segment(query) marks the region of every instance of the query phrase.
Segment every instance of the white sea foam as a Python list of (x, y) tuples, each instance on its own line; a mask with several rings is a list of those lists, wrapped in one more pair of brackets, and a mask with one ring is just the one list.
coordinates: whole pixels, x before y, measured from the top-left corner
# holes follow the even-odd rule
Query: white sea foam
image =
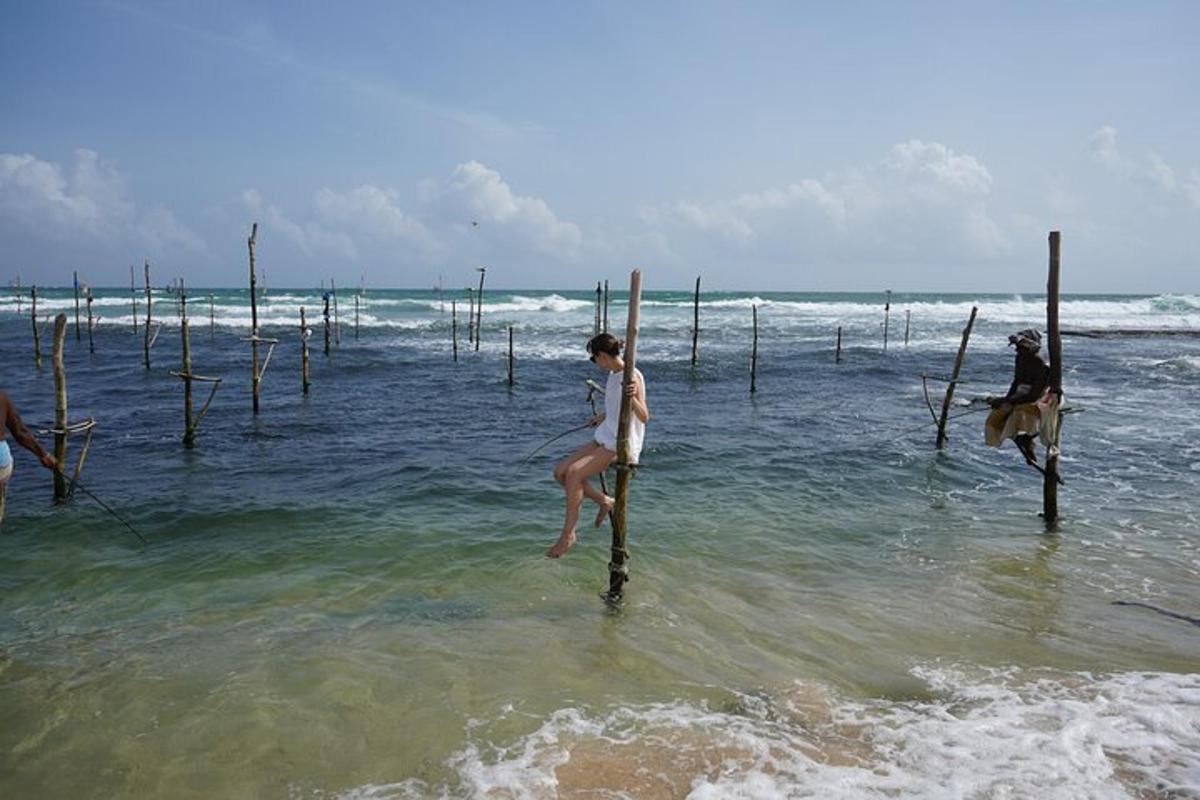
[(341, 795), (345, 798), (474, 797), (512, 798), (682, 796), (696, 799), (826, 797), (851, 798), (1069, 798), (1188, 797), (1200, 795), (1200, 675), (1127, 672), (1097, 679), (1086, 673), (1032, 674), (1016, 670), (928, 667), (914, 671), (936, 693), (934, 700), (848, 700), (812, 687), (799, 686), (777, 698), (743, 697), (736, 711), (720, 711), (684, 702), (620, 708), (598, 716), (574, 708), (557, 711), (536, 730), (508, 747), (472, 742), (448, 760), (453, 785), (432, 786), (417, 780), (358, 788)]

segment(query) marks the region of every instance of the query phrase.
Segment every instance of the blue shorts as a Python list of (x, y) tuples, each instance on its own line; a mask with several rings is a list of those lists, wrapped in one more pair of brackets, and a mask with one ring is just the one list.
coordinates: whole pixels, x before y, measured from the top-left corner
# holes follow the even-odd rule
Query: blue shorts
[(12, 473), (13, 461), (11, 451), (6, 440), (0, 440), (0, 484), (6, 483)]

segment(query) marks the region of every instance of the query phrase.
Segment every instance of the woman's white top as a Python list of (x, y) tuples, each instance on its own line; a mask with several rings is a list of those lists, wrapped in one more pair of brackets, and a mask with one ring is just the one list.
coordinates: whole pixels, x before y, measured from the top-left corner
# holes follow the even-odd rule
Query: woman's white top
[[(594, 440), (603, 447), (616, 452), (617, 448), (616, 443), (621, 402), (623, 394), (622, 380), (623, 372), (610, 372), (605, 389), (605, 419), (596, 429)], [(628, 433), (629, 463), (638, 464), (643, 442), (645, 425), (634, 412), (631, 417)], [(644, 378), (640, 371), (635, 368), (635, 374), (645, 388)]]

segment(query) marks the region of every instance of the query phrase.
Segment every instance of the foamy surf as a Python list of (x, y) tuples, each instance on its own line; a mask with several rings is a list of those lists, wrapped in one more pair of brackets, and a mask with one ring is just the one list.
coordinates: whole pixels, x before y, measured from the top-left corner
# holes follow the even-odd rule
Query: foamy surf
[(1097, 678), (1088, 674), (944, 667), (914, 669), (934, 694), (932, 700), (851, 700), (815, 687), (799, 685), (775, 697), (739, 696), (724, 709), (683, 702), (620, 708), (600, 715), (576, 708), (558, 710), (530, 734), (507, 746), (474, 741), (447, 761), (450, 779), (438, 786), (417, 779), (360, 787), (339, 795), (346, 800), (419, 797), (533, 799), (548, 798), (899, 798), (1175, 798), (1200, 796), (1200, 675), (1131, 672)]

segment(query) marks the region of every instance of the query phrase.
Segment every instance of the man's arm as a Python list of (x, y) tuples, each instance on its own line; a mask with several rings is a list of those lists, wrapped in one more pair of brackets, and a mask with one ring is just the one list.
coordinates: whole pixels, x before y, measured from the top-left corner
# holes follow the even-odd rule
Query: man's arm
[(57, 462), (53, 456), (41, 446), (33, 434), (24, 424), (15, 405), (6, 394), (0, 394), (0, 404), (5, 408), (5, 425), (18, 443), (37, 456), (42, 464), (49, 469), (57, 468)]

